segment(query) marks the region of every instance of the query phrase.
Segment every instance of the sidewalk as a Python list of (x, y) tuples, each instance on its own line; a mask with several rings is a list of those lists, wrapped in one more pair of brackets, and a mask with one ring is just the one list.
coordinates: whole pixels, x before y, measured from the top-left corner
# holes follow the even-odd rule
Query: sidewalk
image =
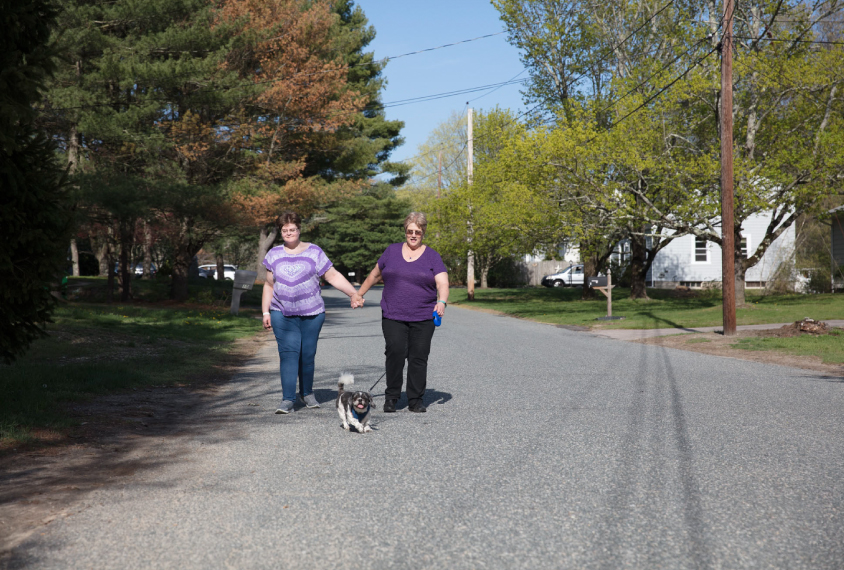
[[(592, 331), (590, 334), (597, 336), (619, 340), (632, 341), (663, 336), (682, 334), (713, 332), (722, 330), (723, 326), (717, 326), (713, 327), (685, 328), (649, 329), (619, 329)], [(737, 327), (737, 331), (754, 330), (767, 330), (780, 328), (793, 323), (779, 323), (775, 324), (742, 325)], [(844, 327), (844, 320), (825, 320), (824, 322), (831, 327)]]

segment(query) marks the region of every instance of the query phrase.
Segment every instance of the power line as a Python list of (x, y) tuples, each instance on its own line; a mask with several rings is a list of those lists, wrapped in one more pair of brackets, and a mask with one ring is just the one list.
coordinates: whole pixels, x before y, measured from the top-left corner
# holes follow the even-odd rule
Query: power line
[[(704, 40), (705, 42), (707, 38), (703, 38), (695, 43), (669, 62), (664, 65), (657, 71), (653, 73), (635, 86), (628, 90), (625, 94), (620, 96), (611, 103), (599, 111), (596, 114), (601, 114), (608, 111), (630, 95), (646, 85), (649, 81), (673, 65), (682, 58), (690, 53), (694, 49), (698, 47)], [(683, 72), (687, 73), (690, 69)], [(716, 47), (713, 51), (718, 49)]]
[[(205, 89), (201, 88), (189, 95), (191, 96), (204, 93), (215, 93), (224, 92), (236, 89), (241, 89), (289, 80), (300, 77), (309, 77), (344, 71), (352, 68), (384, 64), (390, 61), (410, 56), (455, 46), (500, 35), (507, 32), (502, 31), (442, 45), (413, 51), (398, 55), (356, 64), (346, 65), (331, 69), (311, 72), (302, 72), (294, 73), (284, 77), (261, 81), (254, 81), (247, 83), (214, 89)], [(53, 109), (57, 111), (72, 110), (90, 108), (109, 107), (115, 104), (111, 103), (101, 103), (58, 108)], [(167, 77), (171, 79), (190, 76), (181, 74)], [(168, 102), (171, 100), (146, 99), (145, 101)]]
[[(613, 128), (628, 118), (636, 113), (669, 89), (686, 75), (690, 71), (696, 67), (711, 55), (720, 49), (720, 43), (694, 62), (673, 80), (668, 84), (657, 92), (648, 98), (635, 108), (616, 121), (602, 132), (609, 132)], [(693, 49), (708, 38), (704, 38), (692, 45)], [(587, 144), (592, 142), (600, 135), (595, 135), (587, 141)], [(728, 23), (734, 18), (735, 10), (731, 13)], [(612, 105), (604, 110), (607, 110), (619, 102), (620, 98)], [(644, 83), (640, 83), (634, 90), (644, 85)], [(690, 47), (683, 55), (691, 51)], [(723, 26), (723, 22), (719, 26), (718, 30)]]
[[(607, 49), (603, 56), (594, 62), (594, 66), (604, 61), (609, 57), (620, 47), (674, 3), (675, 0), (669, 0), (662, 7), (653, 14), (639, 26), (632, 31), (619, 42)], [(503, 125), (505, 127), (522, 117), (531, 114), (553, 98), (547, 97), (528, 110), (518, 115), (508, 122)], [(565, 87), (567, 89), (581, 80), (586, 77), (587, 73), (582, 73), (577, 77), (568, 82)], [(467, 141), (458, 153), (457, 158), (459, 158), (469, 145)], [(432, 152), (421, 155), (409, 157), (406, 161), (426, 156)], [(474, 137), (475, 142), (484, 137), (484, 134), (479, 137)], [(447, 170), (457, 160), (456, 159), (443, 170)], [(427, 176), (424, 180), (432, 176)]]
[[(675, 84), (686, 76), (686, 74), (718, 50), (717, 46), (696, 61), (668, 84), (653, 95), (644, 101), (634, 109), (616, 121), (603, 132), (607, 132), (643, 108), (669, 89)], [(596, 135), (586, 142), (590, 143), (596, 139), (598, 135)]]
[(514, 83), (518, 83), (526, 80), (522, 80), (518, 82), (515, 82), (515, 79), (527, 71), (527, 68), (523, 68), (519, 73), (514, 76), (509, 80), (501, 85), (484, 94), (469, 100), (467, 103), (471, 103), (473, 101), (477, 100), (486, 96), (506, 85)]
[(812, 44), (835, 45), (844, 45), (844, 41), (811, 40), (790, 39), (778, 38), (759, 37), (733, 36), (736, 39), (756, 41), (766, 41), (778, 43), (801, 43)]

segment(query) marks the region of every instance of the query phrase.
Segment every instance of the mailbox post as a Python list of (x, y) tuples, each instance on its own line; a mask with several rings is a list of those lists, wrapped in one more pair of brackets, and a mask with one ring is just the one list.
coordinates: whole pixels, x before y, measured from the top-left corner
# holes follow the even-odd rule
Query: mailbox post
[(625, 318), (623, 317), (612, 317), (612, 290), (613, 288), (611, 276), (611, 271), (608, 267), (606, 277), (601, 276), (589, 278), (589, 286), (602, 292), (607, 298), (607, 317), (599, 317), (598, 320), (616, 320)]
[(258, 272), (242, 270), (236, 270), (233, 284), (232, 301), (230, 311), (232, 315), (238, 315), (241, 297), (244, 292), (252, 289)]

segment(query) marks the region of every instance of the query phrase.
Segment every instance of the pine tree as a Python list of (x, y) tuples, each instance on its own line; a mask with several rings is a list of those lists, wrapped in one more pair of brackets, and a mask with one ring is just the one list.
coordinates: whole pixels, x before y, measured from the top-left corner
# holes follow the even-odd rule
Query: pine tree
[(356, 279), (360, 282), (368, 274), (388, 245), (404, 241), (403, 220), (410, 211), (410, 202), (395, 197), (395, 191), (389, 184), (379, 183), (368, 188), (358, 195), (345, 199), (330, 207), (321, 215), (319, 224), (311, 231), (306, 233), (305, 238), (318, 244), (337, 267), (345, 273), (354, 270)]
[(0, 244), (0, 274), (4, 275), (0, 283), (0, 355), (7, 364), (24, 352), (34, 340), (45, 334), (43, 324), (49, 321), (55, 302), (49, 291), (62, 277), (62, 265), (69, 237), (70, 217), (61, 169), (54, 158), (55, 146), (35, 124), (36, 112), (33, 106), (41, 97), (41, 88), (54, 67), (49, 41), (56, 14), (50, 2), (35, 0), (26, 3), (4, 0), (0, 4), (0, 20), (4, 32), (0, 41)]

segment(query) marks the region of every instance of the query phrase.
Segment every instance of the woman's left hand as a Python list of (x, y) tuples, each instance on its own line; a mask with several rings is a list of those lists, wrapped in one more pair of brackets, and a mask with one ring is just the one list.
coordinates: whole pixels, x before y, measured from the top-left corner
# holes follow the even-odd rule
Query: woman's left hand
[(440, 302), (436, 302), (436, 312), (441, 318), (444, 314), (445, 309), (446, 305)]

